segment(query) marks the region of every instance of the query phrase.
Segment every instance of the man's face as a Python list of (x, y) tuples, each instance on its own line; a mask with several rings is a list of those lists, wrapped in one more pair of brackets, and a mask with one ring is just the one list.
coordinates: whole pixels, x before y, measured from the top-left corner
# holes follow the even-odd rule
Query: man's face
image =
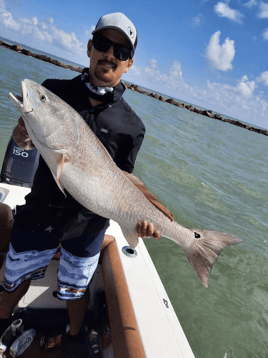
[[(90, 62), (89, 75), (90, 81), (93, 86), (102, 86), (113, 87), (117, 85), (120, 81), (122, 75), (127, 72), (134, 62), (132, 58), (125, 61), (121, 61), (114, 56), (114, 50), (112, 45), (106, 52), (101, 52), (95, 49), (92, 43), (92, 40), (89, 40), (87, 53), (90, 58)], [(116, 43), (118, 43), (130, 48), (130, 45), (125, 35), (119, 31), (114, 29), (107, 29), (100, 31), (101, 35)]]

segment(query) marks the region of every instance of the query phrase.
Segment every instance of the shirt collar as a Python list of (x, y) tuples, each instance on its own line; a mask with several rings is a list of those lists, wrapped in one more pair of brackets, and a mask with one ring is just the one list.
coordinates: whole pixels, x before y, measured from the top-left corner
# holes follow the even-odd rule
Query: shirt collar
[[(95, 88), (89, 83), (88, 74), (89, 69), (88, 68), (84, 68), (80, 77), (80, 80), (84, 87), (85, 86), (89, 97), (100, 101), (107, 104), (110, 104), (120, 99), (122, 96), (125, 90), (125, 86), (123, 85), (121, 81), (114, 87), (110, 88), (106, 87), (101, 87)], [(101, 93), (103, 92), (104, 94)]]

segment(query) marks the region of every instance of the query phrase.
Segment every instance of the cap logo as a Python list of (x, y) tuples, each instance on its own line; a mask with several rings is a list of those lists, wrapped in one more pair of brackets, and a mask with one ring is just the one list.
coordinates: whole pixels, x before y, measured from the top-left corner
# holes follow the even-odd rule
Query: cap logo
[(128, 33), (130, 37), (130, 38), (134, 38), (134, 32), (131, 27), (128, 27)]

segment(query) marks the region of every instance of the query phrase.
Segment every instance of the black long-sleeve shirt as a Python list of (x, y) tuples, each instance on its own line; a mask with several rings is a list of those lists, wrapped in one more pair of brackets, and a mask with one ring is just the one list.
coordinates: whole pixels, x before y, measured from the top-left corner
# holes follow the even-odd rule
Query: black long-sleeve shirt
[[(113, 101), (108, 104), (103, 104), (93, 107), (89, 101), (87, 88), (80, 75), (71, 80), (58, 80), (52, 79), (44, 81), (43, 86), (61, 98), (75, 109), (82, 117), (106, 148), (114, 161), (119, 168), (130, 173), (134, 172), (133, 171), (137, 154), (141, 146), (145, 132), (145, 128), (143, 123), (122, 97), (125, 88), (121, 82), (115, 87)], [(65, 190), (67, 197), (60, 191), (48, 167), (40, 155), (39, 165), (34, 180), (31, 192), (26, 197), (26, 205), (17, 207), (17, 213), (15, 219), (18, 225), (32, 231), (40, 232), (49, 230), (53, 239), (65, 240), (79, 236), (84, 233), (88, 234), (99, 231), (109, 226), (109, 220), (89, 211), (80, 204)]]

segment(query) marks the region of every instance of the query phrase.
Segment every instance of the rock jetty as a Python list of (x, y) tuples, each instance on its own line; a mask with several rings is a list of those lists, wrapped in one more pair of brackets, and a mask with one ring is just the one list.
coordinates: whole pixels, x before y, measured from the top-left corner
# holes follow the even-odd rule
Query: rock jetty
[[(222, 117), (221, 115), (214, 113), (210, 110), (201, 110), (196, 108), (191, 105), (182, 103), (177, 101), (172, 98), (166, 98), (153, 92), (144, 91), (138, 86), (134, 84), (130, 84), (126, 82), (123, 82), (126, 88), (151, 97), (178, 107), (187, 109), (188, 110), (204, 116), (234, 125), (238, 126), (242, 128), (262, 134), (268, 136), (268, 130), (257, 128), (250, 125), (245, 124), (237, 120)], [(24, 48), (20, 45), (11, 45), (1, 40), (0, 41), (0, 46), (4, 47), (22, 54), (28, 56), (50, 63), (54, 65), (75, 71), (82, 73), (83, 68), (72, 65), (67, 65), (63, 63), (51, 58), (44, 55), (32, 53), (32, 52)]]
[(161, 101), (174, 105), (178, 107), (184, 108), (195, 113), (206, 116), (210, 118), (214, 119), (244, 128), (248, 130), (252, 131), (268, 136), (268, 130), (266, 130), (254, 127), (250, 125), (245, 124), (237, 120), (222, 117), (220, 114), (213, 113), (211, 110), (204, 110), (198, 109), (189, 104), (185, 105), (184, 103), (176, 101), (172, 98), (167, 99), (162, 96), (155, 93), (151, 93), (147, 91), (143, 91), (140, 87), (134, 84), (130, 84), (125, 82), (124, 84), (126, 88), (146, 95), (154, 98)]
[(81, 73), (83, 69), (82, 67), (78, 67), (73, 65), (69, 65), (63, 64), (63, 63), (51, 58), (44, 55), (38, 54), (36, 54), (26, 49), (22, 48), (22, 46), (20, 45), (11, 45), (1, 40), (0, 41), (0, 46), (4, 47), (22, 54), (28, 56), (47, 62), (51, 63), (51, 64), (68, 69), (79, 72)]

